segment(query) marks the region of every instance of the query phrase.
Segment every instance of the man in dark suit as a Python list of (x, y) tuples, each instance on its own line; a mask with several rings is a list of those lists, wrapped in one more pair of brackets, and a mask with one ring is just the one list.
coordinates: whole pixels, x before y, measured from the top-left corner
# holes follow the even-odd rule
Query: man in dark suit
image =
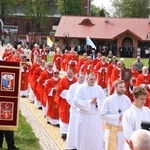
[(3, 141), (4, 135), (5, 137), (8, 149), (9, 150), (19, 150), (19, 148), (15, 147), (14, 136), (14, 132), (12, 131), (4, 131), (0, 130), (0, 149), (2, 149)]

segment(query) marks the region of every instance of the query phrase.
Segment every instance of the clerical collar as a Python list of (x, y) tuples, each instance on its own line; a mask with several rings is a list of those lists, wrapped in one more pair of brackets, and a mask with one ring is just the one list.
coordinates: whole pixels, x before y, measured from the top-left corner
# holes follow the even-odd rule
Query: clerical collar
[(59, 78), (51, 77), (56, 81), (58, 81)]
[(139, 108), (133, 104), (131, 107), (132, 107), (136, 110), (139, 111), (143, 110), (143, 106), (142, 108)]
[(41, 70), (44, 70), (46, 68), (41, 66), (40, 65)]
[(114, 94), (116, 94), (118, 96), (123, 96), (123, 94), (118, 94), (116, 90), (115, 89)]
[(131, 70), (132, 73), (136, 72), (132, 70)]
[(69, 78), (67, 77), (69, 81), (73, 81), (73, 78)]
[(105, 63), (106, 62), (102, 62), (103, 66)]
[(118, 71), (119, 70), (121, 69), (117, 67)]
[(52, 74), (53, 72), (54, 71), (49, 71), (47, 68), (48, 73)]
[(149, 75), (148, 74), (144, 74), (143, 72), (143, 74), (145, 77)]
[(78, 86), (82, 84), (82, 83), (77, 82), (77, 84)]

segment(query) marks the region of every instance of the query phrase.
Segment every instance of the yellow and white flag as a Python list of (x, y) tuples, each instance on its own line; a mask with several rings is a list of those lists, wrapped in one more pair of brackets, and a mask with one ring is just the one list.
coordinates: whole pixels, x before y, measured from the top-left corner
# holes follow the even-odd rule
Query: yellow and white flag
[(53, 43), (51, 39), (47, 36), (47, 44), (50, 48), (51, 47), (53, 46)]

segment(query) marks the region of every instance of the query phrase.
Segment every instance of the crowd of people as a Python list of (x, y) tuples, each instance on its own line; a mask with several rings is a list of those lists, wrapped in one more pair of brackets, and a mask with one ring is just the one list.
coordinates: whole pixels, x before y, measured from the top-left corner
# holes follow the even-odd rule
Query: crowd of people
[(16, 50), (12, 45), (8, 44), (2, 57), (3, 61), (16, 62), (20, 62), (21, 66), (21, 77), (20, 96), (28, 98), (31, 103), (32, 101), (37, 109), (42, 109), (43, 116), (48, 124), (60, 127), (61, 138), (66, 141), (66, 150), (102, 150), (103, 148), (106, 150), (142, 150), (133, 148), (134, 141), (131, 137), (134, 132), (141, 128), (141, 121), (150, 121), (150, 75), (147, 66), (144, 66), (141, 60), (140, 56), (138, 56), (135, 62), (131, 66), (131, 68), (126, 68), (123, 57), (118, 61), (111, 51), (108, 54), (108, 58), (98, 51), (97, 55), (93, 50), (91, 55), (84, 53), (82, 57), (79, 57), (77, 52), (73, 50), (65, 50), (63, 54), (59, 47), (57, 47), (51, 63), (47, 61), (48, 49), (44, 46), (41, 50), (36, 43), (31, 51), (28, 47), (23, 48), (18, 44)]

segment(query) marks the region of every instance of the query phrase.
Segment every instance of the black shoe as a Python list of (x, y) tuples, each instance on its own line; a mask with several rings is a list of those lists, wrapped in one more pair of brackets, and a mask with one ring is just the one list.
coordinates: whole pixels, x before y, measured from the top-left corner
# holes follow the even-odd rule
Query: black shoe
[(58, 124), (54, 125), (57, 127), (60, 127), (60, 125)]
[(14, 146), (13, 148), (8, 148), (8, 150), (18, 150), (20, 149)]
[(47, 121), (47, 124), (51, 124), (51, 123)]
[(23, 98), (26, 98), (26, 96), (24, 95), (20, 96)]
[(29, 99), (30, 103), (34, 103), (34, 100), (30, 100)]
[(39, 110), (42, 110), (42, 107), (38, 107)]
[(62, 134), (61, 138), (64, 140), (66, 140), (67, 136), (67, 134)]

